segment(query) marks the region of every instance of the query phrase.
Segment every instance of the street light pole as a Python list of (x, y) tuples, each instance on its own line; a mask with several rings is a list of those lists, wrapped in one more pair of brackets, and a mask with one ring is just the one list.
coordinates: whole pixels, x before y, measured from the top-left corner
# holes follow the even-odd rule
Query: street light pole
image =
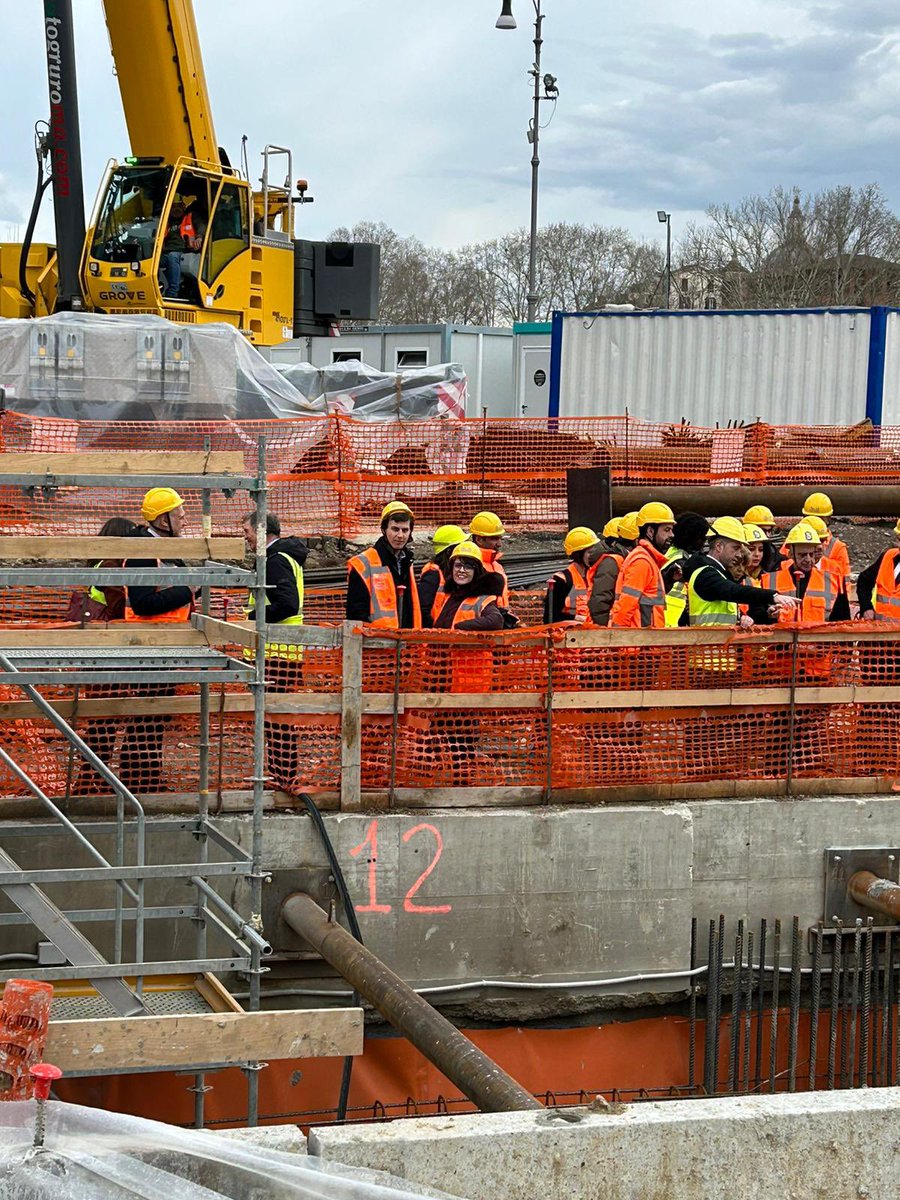
[(666, 242), (666, 309), (671, 309), (671, 283), (672, 279), (671, 268), (671, 214), (663, 210), (657, 210), (657, 216), (660, 223), (665, 223), (667, 227)]
[[(531, 168), (531, 193), (527, 304), (527, 321), (532, 322), (536, 321), (538, 300), (536, 275), (538, 217), (540, 105), (542, 100), (555, 100), (559, 97), (555, 77), (541, 74), (542, 23), (544, 18), (541, 8), (542, 0), (531, 0), (535, 11), (534, 34), (534, 60), (530, 73), (533, 79), (533, 113), (527, 136), (532, 147)], [(501, 14), (495, 25), (500, 29), (516, 29), (516, 23), (512, 13), (512, 0), (503, 0)], [(543, 96), (540, 90), (543, 84)]]

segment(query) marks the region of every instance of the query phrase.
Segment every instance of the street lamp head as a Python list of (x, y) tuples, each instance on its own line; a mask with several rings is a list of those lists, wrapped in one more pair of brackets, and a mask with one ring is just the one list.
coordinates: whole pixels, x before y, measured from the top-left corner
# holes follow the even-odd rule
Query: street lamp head
[(517, 28), (517, 24), (512, 13), (512, 0), (502, 0), (502, 6), (501, 13), (496, 22), (495, 28), (506, 30), (513, 30)]
[(669, 214), (663, 210), (658, 210), (657, 213), (658, 221), (661, 223), (666, 223), (669, 218)]

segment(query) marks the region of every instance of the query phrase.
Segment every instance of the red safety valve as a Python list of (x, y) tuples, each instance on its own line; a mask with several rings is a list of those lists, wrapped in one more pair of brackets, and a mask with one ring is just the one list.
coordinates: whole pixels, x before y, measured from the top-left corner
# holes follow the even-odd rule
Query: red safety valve
[(47, 1100), (53, 1083), (62, 1077), (63, 1073), (61, 1069), (55, 1065), (41, 1062), (31, 1066), (29, 1073), (34, 1082), (34, 1097), (38, 1100)]

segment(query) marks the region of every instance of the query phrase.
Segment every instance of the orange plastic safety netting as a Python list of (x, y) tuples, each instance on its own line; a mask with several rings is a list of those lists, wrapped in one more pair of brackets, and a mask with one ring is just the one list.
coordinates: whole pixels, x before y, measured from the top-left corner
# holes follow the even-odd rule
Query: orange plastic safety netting
[[(635, 485), (778, 484), (817, 487), (875, 481), (884, 484), (900, 482), (900, 427), (777, 427), (760, 422), (740, 429), (710, 429), (618, 417), (366, 423), (340, 415), (263, 421), (102, 422), (29, 417), (7, 411), (0, 421), (4, 449), (47, 453), (51, 473), (53, 452), (81, 450), (203, 450), (207, 442), (213, 450), (242, 451), (248, 474), (255, 471), (258, 438), (266, 436), (270, 505), (291, 532), (307, 536), (324, 535), (351, 540), (377, 532), (380, 511), (389, 500), (404, 498), (414, 509), (420, 529), (469, 520), (481, 508), (495, 510), (510, 530), (561, 530), (566, 524), (566, 470), (608, 465), (614, 483)], [(18, 488), (0, 488), (0, 524), (7, 529), (93, 534), (110, 515), (137, 516), (137, 497), (133, 488), (67, 488), (26, 498)], [(217, 497), (212, 511), (216, 533), (235, 531), (247, 506), (247, 496)], [(190, 526), (200, 529), (200, 495), (185, 496)]]

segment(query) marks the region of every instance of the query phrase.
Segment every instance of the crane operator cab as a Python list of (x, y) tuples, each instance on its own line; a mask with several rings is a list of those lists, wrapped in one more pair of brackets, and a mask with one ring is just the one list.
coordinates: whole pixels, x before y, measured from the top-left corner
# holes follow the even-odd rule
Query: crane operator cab
[(293, 336), (294, 243), (290, 172), (283, 187), (273, 187), (268, 180), (270, 153), (287, 153), (280, 148), (266, 147), (261, 191), (254, 193), (248, 181), (230, 167), (180, 159), (172, 166), (157, 158), (128, 158), (123, 164), (111, 163), (99, 194), (86, 243), (82, 280), (87, 307), (106, 313), (153, 313), (181, 323), (227, 322), (239, 328), (253, 343), (272, 344)]

